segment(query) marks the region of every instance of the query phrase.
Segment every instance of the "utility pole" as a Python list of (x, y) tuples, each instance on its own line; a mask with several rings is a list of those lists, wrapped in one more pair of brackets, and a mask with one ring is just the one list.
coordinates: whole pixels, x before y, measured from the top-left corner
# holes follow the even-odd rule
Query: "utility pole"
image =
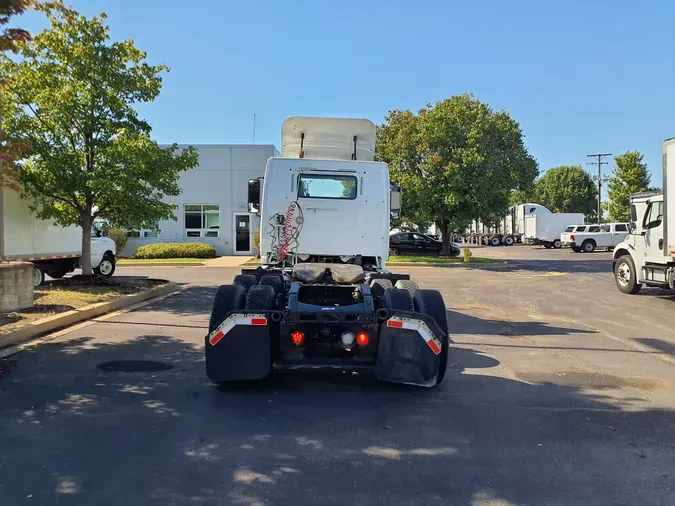
[(596, 158), (597, 162), (588, 163), (588, 165), (597, 165), (598, 175), (593, 179), (597, 179), (597, 183), (598, 187), (597, 192), (598, 192), (597, 201), (597, 223), (600, 224), (602, 215), (601, 200), (601, 195), (602, 183), (609, 181), (606, 176), (603, 180), (602, 173), (602, 165), (607, 165), (607, 162), (602, 162), (602, 158), (613, 155), (610, 153), (599, 153), (595, 154), (590, 154), (586, 157)]

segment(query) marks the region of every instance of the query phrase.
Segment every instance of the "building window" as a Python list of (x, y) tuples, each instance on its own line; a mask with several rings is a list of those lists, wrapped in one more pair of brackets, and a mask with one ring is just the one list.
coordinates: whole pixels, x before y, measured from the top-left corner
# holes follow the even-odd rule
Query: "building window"
[(155, 223), (152, 227), (148, 228), (131, 230), (127, 230), (127, 238), (157, 238), (161, 231), (159, 228), (159, 224)]
[(191, 238), (199, 238), (204, 237), (215, 238), (219, 237), (219, 228), (220, 220), (219, 205), (186, 205), (184, 207), (184, 221), (186, 237)]

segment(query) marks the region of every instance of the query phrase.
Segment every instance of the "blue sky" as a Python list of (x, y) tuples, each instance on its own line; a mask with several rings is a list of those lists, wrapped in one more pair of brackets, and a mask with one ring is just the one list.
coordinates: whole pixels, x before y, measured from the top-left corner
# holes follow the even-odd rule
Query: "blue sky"
[[(664, 138), (675, 136), (675, 102), (672, 95), (675, 67), (672, 60), (672, 21), (675, 17), (675, 2), (664, 0), (558, 0), (481, 0), (469, 1), (417, 0), (324, 1), (312, 0), (203, 0), (197, 3), (172, 0), (70, 0), (73, 6), (88, 16), (105, 10), (114, 39), (134, 39), (138, 47), (147, 51), (150, 63), (165, 63), (171, 67), (159, 99), (142, 107), (142, 114), (152, 123), (156, 140), (163, 143), (251, 143), (253, 136), (253, 117), (256, 113), (256, 142), (279, 145), (281, 121), (293, 115), (363, 117), (380, 123), (389, 109), (417, 109), (425, 103), (468, 91), (497, 109), (505, 109), (521, 124), (528, 147), (543, 170), (562, 164), (587, 164), (586, 154), (600, 152), (620, 153), (630, 149), (642, 151), (653, 175), (653, 184), (661, 184), (661, 145)], [(45, 26), (40, 16), (31, 12), (20, 22), (33, 32)]]

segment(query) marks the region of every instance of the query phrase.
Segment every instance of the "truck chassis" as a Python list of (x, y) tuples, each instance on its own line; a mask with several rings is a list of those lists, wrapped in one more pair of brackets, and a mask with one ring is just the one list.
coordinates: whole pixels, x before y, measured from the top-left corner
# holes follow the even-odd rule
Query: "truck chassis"
[(370, 368), (379, 380), (430, 387), (440, 384), (444, 377), (448, 358), (448, 328), (445, 304), (439, 291), (419, 289), (408, 275), (397, 275), (383, 271), (364, 272), (350, 279), (342, 274), (337, 264), (309, 264), (317, 275), (314, 279), (300, 279), (297, 269), (260, 267), (256, 269), (245, 269), (235, 277), (233, 284), (220, 286), (214, 300), (205, 344), (207, 376), (215, 383), (265, 379), (276, 368), (317, 367)]

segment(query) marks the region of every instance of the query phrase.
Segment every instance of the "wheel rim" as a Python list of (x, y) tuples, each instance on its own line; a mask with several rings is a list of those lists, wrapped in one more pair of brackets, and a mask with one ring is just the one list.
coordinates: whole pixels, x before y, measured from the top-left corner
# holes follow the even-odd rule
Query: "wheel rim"
[(557, 249), (559, 249), (562, 245), (563, 244), (559, 241), (555, 241), (554, 243), (554, 247)]
[(42, 280), (42, 274), (40, 270), (36, 268), (34, 268), (33, 279), (34, 286), (38, 286), (41, 284)]
[(103, 260), (99, 266), (99, 270), (101, 274), (105, 276), (110, 274), (112, 271), (112, 264), (113, 263), (108, 260)]
[(590, 252), (594, 249), (593, 248), (591, 244), (586, 244), (586, 246), (584, 248), (586, 252)]
[(513, 243), (513, 239), (511, 237), (507, 237), (505, 240), (505, 243), (508, 245), (512, 245)]
[(398, 251), (394, 248), (390, 248), (389, 251), (389, 256), (396, 256), (398, 255)]
[(619, 265), (617, 271), (617, 279), (620, 285), (625, 287), (629, 286), (631, 278), (631, 270), (629, 265), (624, 262)]

